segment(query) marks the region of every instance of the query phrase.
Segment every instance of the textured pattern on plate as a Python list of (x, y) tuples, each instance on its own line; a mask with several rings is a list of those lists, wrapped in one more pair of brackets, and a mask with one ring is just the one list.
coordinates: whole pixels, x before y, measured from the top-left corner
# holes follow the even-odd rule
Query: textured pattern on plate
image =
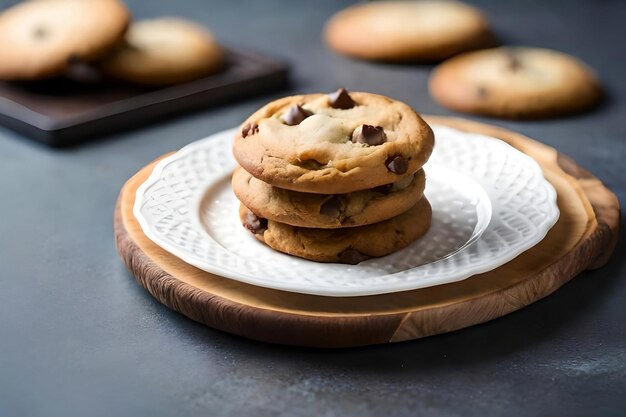
[(454, 282), (499, 266), (540, 241), (558, 218), (555, 191), (545, 179), (535, 161), (501, 141), (481, 135), (464, 133), (447, 127), (433, 126), (437, 143), (433, 155), (425, 168), (428, 175), (426, 193), (433, 207), (433, 224), (427, 235), (404, 250), (383, 258), (373, 259), (354, 266), (316, 263), (278, 253), (262, 245), (244, 231), (238, 221), (236, 200), (230, 190), (229, 176), (235, 165), (230, 153), (233, 131), (225, 131), (190, 145), (159, 163), (150, 177), (138, 190), (134, 213), (146, 235), (157, 244), (190, 264), (213, 273), (257, 285), (290, 291), (333, 296), (355, 296), (400, 291)]
[[(289, 265), (289, 271), (280, 271), (282, 275), (291, 274), (293, 270), (297, 271), (300, 279), (313, 283), (320, 279), (320, 274), (326, 275), (325, 280), (341, 280), (344, 286), (360, 287), (365, 277), (371, 278), (370, 284), (379, 279), (383, 282), (394, 278), (389, 275), (430, 263), (451, 255), (460, 250), (478, 238), (488, 225), (491, 214), (491, 204), (484, 190), (475, 182), (453, 171), (432, 167), (428, 169), (428, 185), (426, 194), (433, 209), (433, 217), (430, 229), (426, 235), (408, 247), (393, 254), (364, 262), (355, 267), (351, 267), (341, 264), (325, 264), (312, 262), (279, 253), (260, 243), (242, 227), (238, 213), (239, 202), (234, 197), (230, 185), (228, 176), (209, 187), (199, 207), (200, 219), (200, 227), (204, 228), (211, 237), (228, 251), (248, 261), (245, 265), (245, 270), (262, 276), (268, 267), (262, 260), (266, 260), (271, 263), (277, 261), (282, 265)], [(268, 266), (273, 271), (277, 266)], [(354, 268), (358, 268), (358, 276), (355, 272)]]

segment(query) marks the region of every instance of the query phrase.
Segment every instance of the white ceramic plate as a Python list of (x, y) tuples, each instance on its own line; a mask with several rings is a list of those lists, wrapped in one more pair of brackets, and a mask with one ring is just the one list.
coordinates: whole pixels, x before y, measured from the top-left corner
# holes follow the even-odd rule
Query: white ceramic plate
[(426, 195), (433, 208), (433, 222), (427, 234), (407, 248), (386, 257), (368, 260), (357, 265), (329, 264), (313, 262), (276, 252), (259, 242), (240, 225), (238, 214), (238, 203), (230, 188), (230, 175), (236, 164), (230, 152), (234, 130), (224, 131), (193, 143), (158, 163), (150, 177), (137, 190), (134, 213), (146, 235), (158, 245), (188, 263), (211, 273), (256, 285), (288, 291), (329, 296), (361, 296), (402, 291), (455, 282), (500, 266), (540, 242), (559, 217), (555, 190), (544, 178), (540, 168), (535, 161), (501, 141), (481, 135), (466, 133), (442, 126), (433, 126), (436, 139), (435, 151), (425, 167), (427, 178)]

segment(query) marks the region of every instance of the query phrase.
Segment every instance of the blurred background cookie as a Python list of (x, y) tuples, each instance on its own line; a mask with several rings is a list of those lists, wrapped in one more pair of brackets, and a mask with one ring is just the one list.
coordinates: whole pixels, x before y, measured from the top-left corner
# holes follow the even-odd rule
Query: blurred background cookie
[(130, 16), (125, 6), (117, 0), (35, 0), (18, 4), (0, 14), (0, 80), (35, 80), (63, 74), (73, 61), (91, 61), (103, 55), (121, 40), (127, 27)]
[(325, 29), (325, 37), (329, 46), (339, 53), (358, 58), (373, 60), (409, 62), (414, 61), (438, 61), (465, 51), (494, 46), (496, 42), (485, 18), (480, 11), (463, 3), (454, 1), (380, 1), (382, 2), (361, 3), (338, 12), (328, 22)]
[(222, 51), (208, 30), (194, 23), (176, 18), (163, 18), (133, 22), (129, 28), (126, 37), (125, 44), (115, 51), (102, 62), (102, 70), (108, 75), (135, 83), (153, 85), (162, 85), (178, 83), (196, 79), (215, 72), (221, 68), (223, 61)]
[(600, 85), (593, 71), (579, 60), (563, 53), (547, 49), (523, 47), (504, 47), (468, 53), (452, 58), (437, 66), (431, 75), (429, 83), (429, 90), (434, 99), (443, 106), (462, 112), (509, 118), (531, 118), (550, 117), (579, 112), (589, 108), (598, 102), (601, 96)]

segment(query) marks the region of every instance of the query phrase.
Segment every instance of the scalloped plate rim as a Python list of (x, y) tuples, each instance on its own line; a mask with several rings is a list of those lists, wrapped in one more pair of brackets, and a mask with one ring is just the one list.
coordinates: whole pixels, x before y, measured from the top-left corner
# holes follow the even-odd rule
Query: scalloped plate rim
[[(398, 285), (391, 287), (386, 282), (378, 285), (368, 285), (364, 290), (357, 290), (351, 287), (318, 288), (314, 290), (310, 288), (303, 289), (301, 285), (282, 282), (278, 286), (270, 280), (256, 276), (251, 279), (238, 273), (220, 268), (207, 269), (206, 264), (189, 257), (186, 252), (167, 242), (161, 240), (157, 235), (153, 233), (148, 220), (141, 214), (142, 197), (148, 187), (152, 186), (161, 176), (164, 168), (173, 161), (197, 149), (223, 135), (233, 134), (237, 128), (223, 130), (193, 142), (185, 146), (178, 151), (158, 161), (150, 175), (137, 189), (133, 213), (143, 232), (153, 243), (175, 256), (184, 262), (209, 273), (249, 284), (283, 291), (314, 295), (336, 297), (344, 297), (365, 296), (408, 291), (461, 281), (478, 274), (490, 271), (512, 260), (541, 241), (547, 234), (559, 218), (559, 209), (557, 203), (557, 195), (555, 189), (544, 177), (541, 168), (535, 160), (503, 141), (486, 135), (462, 131), (442, 125), (432, 124), (432, 127), (454, 131), (465, 135), (481, 137), (493, 141), (524, 158), (544, 182), (552, 211), (550, 218), (546, 219), (546, 224), (542, 231), (534, 235), (526, 244), (508, 252), (496, 262), (468, 267), (454, 279), (448, 279), (444, 282), (431, 283), (438, 278), (433, 276), (424, 279), (418, 283), (413, 282), (409, 285)], [(459, 251), (455, 251), (455, 256), (467, 249), (469, 245)], [(409, 273), (411, 269), (395, 273)], [(432, 263), (440, 262), (443, 258)]]

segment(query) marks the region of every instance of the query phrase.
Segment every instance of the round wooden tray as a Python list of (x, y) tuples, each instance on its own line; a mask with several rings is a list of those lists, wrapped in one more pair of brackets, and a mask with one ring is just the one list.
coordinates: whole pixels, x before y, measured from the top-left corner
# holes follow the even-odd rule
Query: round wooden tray
[(481, 133), (501, 139), (534, 158), (542, 167), (546, 177), (557, 190), (560, 219), (542, 242), (510, 262), (496, 269), (459, 282), (417, 290), (373, 296), (336, 298), (299, 294), (258, 287), (217, 276), (192, 267), (159, 247), (145, 236), (133, 215), (133, 207), (136, 190), (152, 171), (155, 162), (145, 167), (130, 179), (121, 190), (116, 209), (114, 223), (117, 248), (124, 262), (140, 284), (162, 303), (192, 319), (221, 330), (262, 341), (285, 344), (319, 347), (343, 347), (403, 341), (456, 330), (496, 318), (521, 308), (550, 294), (583, 270), (601, 267), (611, 255), (617, 240), (620, 211), (618, 198), (596, 178), (554, 149), (521, 135), (501, 128), (465, 120), (439, 117), (426, 117), (429, 123), (451, 126), (461, 130)]

